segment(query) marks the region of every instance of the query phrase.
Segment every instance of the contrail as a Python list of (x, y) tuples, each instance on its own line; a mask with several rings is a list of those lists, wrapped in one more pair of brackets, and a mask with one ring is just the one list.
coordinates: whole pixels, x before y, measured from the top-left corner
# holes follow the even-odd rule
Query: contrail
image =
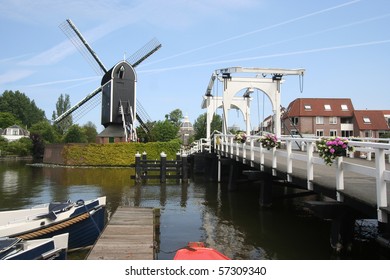
[(144, 63), (142, 66), (152, 65), (153, 64), (171, 59), (188, 54), (201, 50), (225, 43), (231, 41), (235, 40), (257, 33), (268, 30), (288, 24), (304, 19), (331, 11), (360, 2), (362, 0), (354, 0), (345, 3), (328, 8), (301, 16), (288, 20), (272, 25), (258, 29), (238, 35), (216, 42), (206, 45), (174, 55), (158, 60), (148, 63)]
[(385, 39), (387, 40), (374, 41), (352, 44), (343, 45), (330, 47), (321, 48), (306, 50), (289, 52), (276, 54), (257, 56), (242, 58), (219, 61), (214, 61), (203, 63), (190, 64), (178, 66), (156, 69), (150, 70), (146, 70), (138, 71), (144, 73), (161, 72), (175, 70), (190, 68), (195, 67), (199, 67), (219, 64), (226, 63), (238, 62), (254, 60), (270, 58), (288, 56), (320, 52), (351, 48), (368, 46), (372, 45), (376, 45), (390, 43), (390, 39)]
[(353, 22), (338, 26), (319, 31), (314, 32), (307, 34), (302, 35), (287, 39), (278, 41), (277, 42), (273, 42), (252, 48), (247, 49), (234, 52), (227, 54), (222, 55), (213, 57), (214, 58), (205, 59), (204, 62), (221, 58), (248, 52), (255, 50), (256, 50), (267, 47), (278, 45), (296, 40), (310, 37), (342, 29), (374, 21), (382, 19), (390, 16), (390, 13), (382, 15), (362, 20)]
[(24, 86), (27, 87), (37, 87), (50, 85), (57, 84), (72, 82), (79, 81), (86, 81), (95, 80), (93, 79), (102, 78), (99, 76), (92, 76), (90, 77), (74, 79), (60, 80), (48, 82), (36, 84), (28, 85)]

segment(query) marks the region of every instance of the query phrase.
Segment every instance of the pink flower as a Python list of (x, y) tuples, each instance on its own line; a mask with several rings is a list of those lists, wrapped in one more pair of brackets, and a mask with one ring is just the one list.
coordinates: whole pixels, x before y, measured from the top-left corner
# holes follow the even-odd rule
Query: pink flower
[(335, 153), (335, 149), (333, 148), (331, 148), (330, 151), (331, 154), (334, 154)]

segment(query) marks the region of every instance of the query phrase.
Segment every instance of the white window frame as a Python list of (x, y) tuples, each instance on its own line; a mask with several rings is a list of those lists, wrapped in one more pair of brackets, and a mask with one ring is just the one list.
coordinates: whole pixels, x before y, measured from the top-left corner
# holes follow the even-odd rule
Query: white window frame
[(333, 137), (337, 136), (337, 130), (335, 130), (331, 129), (329, 134), (332, 138)]
[(296, 125), (295, 126), (299, 124), (299, 117), (291, 117), (291, 120), (290, 118), (292, 125)]
[(363, 117), (363, 122), (366, 124), (371, 124), (371, 121), (369, 117)]
[(337, 124), (337, 117), (333, 116), (329, 117), (329, 124)]
[(323, 125), (324, 123), (324, 117), (322, 116), (316, 116), (316, 124), (319, 125)]
[(311, 105), (307, 104), (305, 106), (304, 104), (304, 109), (307, 111), (311, 111), (312, 109)]
[(341, 107), (342, 111), (348, 111), (349, 110), (348, 105), (344, 104), (341, 104)]
[(324, 104), (324, 107), (325, 111), (331, 111), (332, 110), (331, 105), (327, 104)]
[(324, 130), (322, 129), (317, 129), (316, 132), (316, 136), (319, 137), (323, 137), (324, 135)]

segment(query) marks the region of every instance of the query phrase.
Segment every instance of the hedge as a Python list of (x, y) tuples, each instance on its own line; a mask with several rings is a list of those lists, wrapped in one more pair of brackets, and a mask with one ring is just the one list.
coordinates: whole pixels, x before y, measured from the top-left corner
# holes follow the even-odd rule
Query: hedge
[(138, 143), (122, 143), (100, 144), (77, 144), (65, 145), (62, 152), (62, 156), (66, 165), (85, 166), (128, 166), (135, 163), (135, 156), (137, 152), (141, 154), (146, 151), (148, 159), (160, 159), (160, 155), (163, 151), (167, 155), (167, 159), (175, 159), (177, 153), (180, 149), (180, 141), (171, 141), (169, 142), (160, 142)]

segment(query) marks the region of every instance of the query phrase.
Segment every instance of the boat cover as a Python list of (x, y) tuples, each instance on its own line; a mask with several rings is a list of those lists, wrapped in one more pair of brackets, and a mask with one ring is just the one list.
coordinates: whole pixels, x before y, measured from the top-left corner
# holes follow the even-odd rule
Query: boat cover
[(174, 260), (229, 260), (229, 258), (218, 251), (212, 248), (209, 248), (205, 247), (203, 242), (190, 242), (187, 247), (186, 247), (182, 249), (178, 250), (174, 258)]

